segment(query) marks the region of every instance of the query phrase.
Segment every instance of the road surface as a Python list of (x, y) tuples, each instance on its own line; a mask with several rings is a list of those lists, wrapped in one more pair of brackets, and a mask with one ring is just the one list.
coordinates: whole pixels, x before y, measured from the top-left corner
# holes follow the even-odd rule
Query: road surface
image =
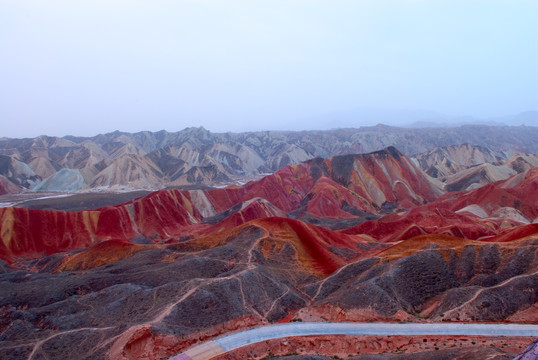
[(230, 335), (225, 336), (197, 345), (178, 355), (174, 356), (169, 360), (207, 360), (219, 355), (247, 345), (267, 340), (295, 336), (324, 335), (402, 335), (406, 336), (419, 335), (462, 335), (469, 336), (473, 335), (480, 336), (521, 336), (538, 337), (538, 325), (508, 324), (499, 324), (433, 323), (424, 324), (420, 323), (348, 323), (342, 322), (338, 323), (316, 322), (294, 322), (282, 324), (264, 326), (243, 331)]

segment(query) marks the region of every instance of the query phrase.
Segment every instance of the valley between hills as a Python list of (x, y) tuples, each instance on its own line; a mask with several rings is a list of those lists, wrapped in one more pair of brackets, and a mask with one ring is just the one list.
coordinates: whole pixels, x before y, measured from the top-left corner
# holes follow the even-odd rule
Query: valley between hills
[[(456, 324), (466, 322), (538, 324), (538, 127), (466, 126), (448, 129), (406, 129), (382, 126), (321, 132), (275, 132), (214, 134), (198, 127), (175, 133), (113, 133), (87, 138), (0, 139), (0, 329), (0, 359), (166, 359), (219, 336), (263, 325), (294, 322), (386, 322)], [(428, 359), (433, 358), (510, 359), (523, 351), (534, 339), (529, 337), (471, 336), (323, 336), (319, 335), (267, 341), (219, 355), (218, 359), (265, 358), (307, 359), (306, 355), (360, 359)]]

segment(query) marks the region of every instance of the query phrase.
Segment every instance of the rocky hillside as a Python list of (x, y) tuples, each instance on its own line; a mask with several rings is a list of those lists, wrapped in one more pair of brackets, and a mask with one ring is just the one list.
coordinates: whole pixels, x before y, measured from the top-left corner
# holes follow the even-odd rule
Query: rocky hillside
[(430, 151), (416, 155), (412, 159), (429, 175), (442, 181), (446, 191), (459, 191), (479, 187), (497, 181), (506, 179), (515, 174), (521, 173), (538, 165), (538, 156), (534, 154), (522, 153), (513, 155), (509, 157), (506, 153), (468, 144), (443, 147), (438, 147)]
[[(0, 193), (17, 192), (27, 189), (39, 191), (76, 191), (90, 188), (117, 187), (158, 189), (168, 186), (179, 186), (193, 184), (216, 185), (249, 178), (261, 174), (275, 171), (284, 166), (297, 164), (312, 158), (377, 151), (392, 145), (409, 156), (429, 151), (434, 151), (418, 158), (421, 165), (432, 176), (448, 175), (481, 161), (490, 162), (518, 153), (538, 153), (538, 127), (464, 126), (456, 128), (422, 129), (400, 128), (379, 125), (372, 127), (323, 131), (279, 132), (271, 131), (247, 133), (212, 133), (202, 128), (190, 128), (174, 133), (164, 131), (131, 133), (114, 132), (85, 138), (68, 136), (63, 138), (43, 136), (31, 139), (0, 139)], [(435, 147), (459, 145), (468, 143), (488, 149), (495, 149), (495, 154), (480, 149), (467, 154), (465, 148), (455, 149), (436, 154)], [(440, 164), (440, 157), (445, 156), (450, 163)], [(471, 161), (460, 161), (467, 158)]]
[(338, 156), (330, 159), (316, 159), (297, 165), (285, 167), (273, 174), (247, 184), (220, 189), (182, 191), (178, 190), (162, 190), (124, 204), (77, 212), (51, 211), (13, 207), (0, 208), (0, 215), (3, 220), (0, 226), (0, 256), (4, 259), (43, 251), (48, 254), (71, 248), (83, 248), (100, 241), (112, 239), (163, 242), (180, 235), (184, 237), (217, 232), (261, 217), (282, 216), (296, 218), (319, 224), (355, 224), (392, 209), (412, 207), (434, 201), (441, 193), (440, 189), (416, 168), (410, 159), (392, 147), (370, 154)]
[(424, 171), (429, 175), (436, 178), (443, 178), (469, 168), (486, 163), (498, 163), (508, 158), (503, 152), (497, 152), (485, 147), (470, 145), (472, 144), (462, 144), (443, 147), (437, 147), (425, 153), (418, 154), (414, 157)]
[[(442, 193), (437, 182), (424, 174), (411, 159), (391, 147), (368, 154), (318, 158), (283, 168), (273, 174), (247, 184), (219, 189), (161, 190), (117, 205), (72, 212), (8, 207), (0, 209), (0, 359), (77, 357), (84, 359), (165, 359), (197, 343), (232, 331), (275, 322), (302, 321), (471, 321), (536, 322), (538, 294), (538, 168), (531, 168), (498, 182), (465, 191)], [(483, 351), (469, 357), (474, 349), (446, 349), (463, 358), (479, 359)]]

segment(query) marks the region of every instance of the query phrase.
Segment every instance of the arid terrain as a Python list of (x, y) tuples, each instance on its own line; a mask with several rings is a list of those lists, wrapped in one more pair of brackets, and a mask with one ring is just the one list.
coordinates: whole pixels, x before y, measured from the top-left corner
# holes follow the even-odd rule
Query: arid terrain
[[(0, 211), (0, 359), (166, 359), (200, 342), (234, 331), (271, 323), (320, 321), (449, 322), (538, 323), (538, 189), (537, 128), (522, 127), (447, 129), (445, 134), (424, 129), (410, 137), (417, 130), (373, 127), (343, 134), (334, 142), (337, 132), (259, 133), (249, 135), (213, 134), (198, 128), (176, 133), (107, 134), (91, 138), (44, 138), (0, 141), (4, 194)], [(323, 359), (334, 356), (355, 359), (428, 359), (432, 358), (511, 359), (531, 344), (532, 338), (431, 336), (411, 337), (374, 337), (320, 336), (267, 341), (226, 354), (221, 359), (290, 356), (285, 359)], [(137, 188), (168, 187), (154, 192), (88, 192), (72, 195), (66, 192), (114, 185)], [(30, 188), (67, 193), (41, 200), (25, 194)], [(217, 188), (209, 186), (248, 176), (256, 180)]]
[[(442, 178), (447, 182), (449, 190), (460, 190), (484, 177), (482, 182), (500, 180), (521, 171), (530, 161), (536, 167), (537, 159), (524, 154), (538, 154), (538, 128), (527, 126), (502, 126), (468, 125), (452, 128), (402, 128), (378, 125), (371, 127), (317, 131), (285, 132), (271, 131), (240, 133), (213, 133), (202, 128), (188, 128), (178, 132), (151, 132), (127, 133), (118, 131), (91, 137), (56, 137), (44, 136), (21, 139), (0, 138), (0, 194), (21, 192), (27, 189), (42, 192), (69, 192), (94, 189), (101, 190), (112, 188), (118, 190), (147, 189), (154, 190), (170, 187), (227, 184), (254, 179), (288, 165), (295, 165), (316, 157), (327, 158), (339, 155), (373, 152), (393, 146), (406, 155), (416, 158), (420, 167), (433, 177)], [(484, 165), (456, 177), (455, 173), (477, 165)], [(518, 153), (519, 158), (511, 158)]]

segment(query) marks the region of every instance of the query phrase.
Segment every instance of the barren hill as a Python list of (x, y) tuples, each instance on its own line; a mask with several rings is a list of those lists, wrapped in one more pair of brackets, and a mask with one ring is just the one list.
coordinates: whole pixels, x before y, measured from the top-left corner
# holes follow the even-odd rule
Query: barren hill
[[(274, 322), (301, 321), (484, 321), (535, 322), (538, 296), (538, 168), (534, 167), (505, 179), (475, 189), (446, 193), (407, 156), (392, 147), (371, 153), (320, 158), (283, 168), (259, 180), (219, 189), (182, 190), (172, 189), (154, 192), (121, 204), (71, 212), (10, 207), (0, 208), (0, 357), (4, 360), (35, 357), (68, 358), (74, 354), (85, 359), (164, 359), (202, 341), (231, 331)], [(390, 338), (383, 346), (392, 347)], [(454, 348), (456, 354), (469, 354)]]
[(410, 159), (393, 148), (367, 154), (338, 156), (327, 160), (316, 159), (297, 165), (285, 167), (273, 174), (247, 184), (220, 189), (183, 191), (177, 190), (162, 190), (120, 205), (72, 213), (46, 210), (15, 208), (0, 208), (0, 215), (4, 220), (0, 226), (2, 242), (0, 252), (5, 259), (39, 251), (50, 253), (64, 249), (86, 247), (96, 242), (111, 239), (131, 240), (135, 238), (161, 242), (173, 237), (200, 234), (243, 223), (256, 218), (280, 215), (302, 219), (321, 224), (335, 222), (342, 219), (357, 223), (388, 209), (407, 208), (433, 201), (441, 194), (441, 190), (416, 168)]
[[(192, 184), (212, 185), (247, 179), (268, 172), (273, 172), (286, 165), (294, 165), (312, 158), (377, 151), (392, 145), (409, 156), (430, 151), (434, 152), (420, 157), (421, 166), (427, 166), (429, 174), (434, 176), (451, 174), (456, 170), (473, 165), (478, 161), (509, 157), (517, 153), (537, 153), (538, 127), (513, 127), (468, 125), (455, 128), (440, 128), (410, 129), (380, 125), (372, 127), (318, 131), (284, 132), (271, 131), (244, 133), (212, 133), (202, 128), (188, 128), (178, 132), (150, 132), (128, 133), (116, 132), (89, 137), (76, 137), (68, 136), (63, 138), (44, 136), (32, 139), (0, 139), (0, 155), (4, 156), (0, 164), (0, 174), (15, 186), (3, 187), (3, 192), (30, 189), (53, 191), (75, 191), (98, 187), (122, 187), (155, 189)], [(470, 163), (445, 164), (434, 164), (435, 151), (449, 159), (473, 159)], [(454, 146), (463, 144), (471, 144), (481, 147), (478, 151), (467, 152), (461, 147), (442, 154), (433, 148)], [(82, 181), (73, 182), (63, 176), (54, 176), (60, 169), (70, 169), (71, 173), (80, 172)], [(496, 149), (494, 154), (486, 149)], [(41, 181), (47, 182), (39, 187)]]

